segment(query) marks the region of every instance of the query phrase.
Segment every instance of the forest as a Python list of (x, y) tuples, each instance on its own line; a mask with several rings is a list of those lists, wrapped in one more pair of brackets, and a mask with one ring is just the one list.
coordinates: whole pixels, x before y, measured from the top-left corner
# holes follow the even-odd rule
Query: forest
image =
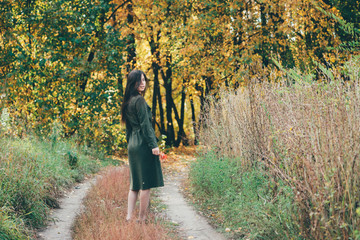
[(27, 239), (38, 229), (45, 226), (50, 208), (56, 207), (57, 199), (63, 190), (111, 163), (121, 164), (115, 157), (126, 156), (125, 126), (121, 122), (121, 108), (127, 76), (132, 69), (139, 69), (145, 72), (148, 78), (146, 98), (153, 114), (152, 123), (162, 149), (174, 165), (181, 165), (181, 154), (173, 154), (180, 149), (191, 153), (192, 164), (183, 164), (183, 172), (189, 171), (188, 194), (200, 210), (218, 227), (234, 239), (360, 239), (360, 158), (360, 2), (356, 0), (61, 0), (2, 0), (0, 6), (0, 239)]
[(198, 142), (198, 127), (201, 123), (207, 96), (217, 97), (219, 89), (237, 89), (245, 86), (252, 81), (276, 81), (286, 74), (274, 62), (288, 69), (297, 69), (302, 72), (318, 74), (319, 65), (328, 69), (336, 69), (350, 58), (349, 48), (356, 52), (359, 33), (358, 29), (360, 21), (359, 2), (354, 0), (343, 1), (335, 0), (326, 1), (312, 0), (235, 0), (231, 1), (209, 0), (125, 0), (57, 0), (47, 1), (31, 0), (17, 1), (8, 0), (0, 2), (0, 65), (2, 126), (11, 126), (11, 130), (2, 127), (8, 134), (21, 137), (31, 133), (41, 136), (51, 135), (60, 126), (65, 137), (76, 136), (79, 142), (98, 147), (112, 154), (125, 147), (124, 127), (120, 123), (120, 108), (127, 75), (131, 69), (142, 69), (150, 80), (146, 97), (152, 109), (154, 126), (158, 136), (166, 136), (166, 146), (186, 145)]

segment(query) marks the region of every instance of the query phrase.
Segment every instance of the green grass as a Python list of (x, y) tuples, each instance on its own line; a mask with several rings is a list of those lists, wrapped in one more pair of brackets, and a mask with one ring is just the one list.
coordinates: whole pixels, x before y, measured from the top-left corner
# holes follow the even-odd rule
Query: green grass
[(0, 141), (0, 239), (28, 239), (33, 237), (33, 230), (45, 226), (50, 208), (58, 205), (56, 198), (60, 196), (63, 190), (69, 187), (77, 181), (82, 181), (85, 175), (97, 172), (103, 164), (97, 157), (91, 157), (89, 150), (77, 146), (72, 140), (52, 142), (48, 141), (42, 141), (34, 138), (22, 139), (1, 138)]
[(267, 176), (261, 166), (249, 171), (242, 171), (241, 166), (237, 165), (237, 161), (227, 158), (220, 158), (213, 151), (200, 156), (193, 164), (190, 172), (191, 188), (192, 194), (201, 210), (208, 214), (217, 225), (224, 229), (231, 228), (230, 234), (232, 238), (241, 239), (299, 239), (299, 230), (292, 220), (292, 215), (296, 213), (293, 204), (292, 190), (280, 181), (276, 183), (271, 181)]

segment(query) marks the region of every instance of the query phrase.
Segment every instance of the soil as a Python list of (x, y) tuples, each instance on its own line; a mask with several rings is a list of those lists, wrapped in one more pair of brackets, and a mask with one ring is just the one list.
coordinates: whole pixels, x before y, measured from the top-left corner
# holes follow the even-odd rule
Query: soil
[(160, 197), (164, 203), (167, 207), (166, 215), (168, 219), (179, 226), (179, 231), (183, 238), (184, 239), (213, 240), (225, 240), (226, 238), (216, 231), (210, 226), (205, 218), (197, 213), (193, 206), (188, 203), (183, 196), (180, 189), (180, 185), (185, 176), (180, 172), (168, 177), (165, 182), (165, 186), (160, 190)]

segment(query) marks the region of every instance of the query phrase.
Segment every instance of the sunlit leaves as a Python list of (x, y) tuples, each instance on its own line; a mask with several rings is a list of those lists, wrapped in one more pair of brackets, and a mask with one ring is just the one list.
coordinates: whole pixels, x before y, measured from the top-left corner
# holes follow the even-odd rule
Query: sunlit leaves
[[(275, 66), (271, 59), (276, 59), (284, 66), (290, 68), (297, 67), (304, 71), (316, 69), (314, 62), (320, 62), (326, 66), (333, 66), (342, 62), (347, 56), (334, 51), (344, 37), (336, 26), (336, 21), (318, 9), (317, 5), (341, 19), (343, 13), (347, 21), (352, 13), (355, 17), (353, 24), (358, 24), (358, 14), (344, 6), (359, 6), (353, 1), (333, 1), (287, 0), (239, 0), (229, 1), (207, 0), (95, 0), (66, 0), (44, 1), (6, 1), (0, 3), (0, 77), (7, 80), (2, 82), (1, 89), (7, 96), (6, 100), (17, 125), (35, 126), (46, 131), (54, 119), (60, 118), (68, 135), (87, 128), (86, 133), (94, 131), (96, 121), (102, 120), (100, 124), (111, 125), (118, 115), (124, 80), (130, 68), (135, 67), (144, 70), (150, 79), (149, 86), (152, 86), (155, 75), (153, 66), (157, 66), (160, 86), (160, 99), (167, 105), (174, 105), (170, 110), (169, 116), (176, 117), (175, 107), (180, 108), (183, 98), (190, 99), (196, 110), (200, 109), (206, 95), (215, 95), (220, 87), (238, 88), (254, 78), (264, 80)], [(185, 124), (189, 129), (195, 117), (190, 120), (190, 106), (185, 104)], [(129, 56), (133, 59), (125, 64), (124, 60)], [(161, 118), (159, 109), (157, 119)], [(174, 122), (175, 129), (178, 123)]]
[[(108, 26), (106, 22), (108, 14), (116, 6), (110, 1), (78, 1), (58, 0), (56, 1), (23, 1), (19, 2), (9, 1), (1, 5), (1, 22), (6, 27), (5, 32), (1, 31), (1, 52), (5, 57), (1, 59), (1, 74), (6, 77), (6, 100), (13, 119), (13, 127), (24, 128), (27, 132), (34, 131), (43, 134), (49, 132), (51, 123), (56, 119), (60, 119), (65, 130), (65, 134), (86, 133), (90, 137), (95, 130), (93, 126), (94, 119), (101, 114), (102, 117), (97, 120), (103, 126), (103, 130), (97, 130), (97, 136), (103, 134), (107, 127), (115, 123), (113, 116), (118, 116), (121, 93), (117, 91), (121, 68), (123, 63), (122, 54), (124, 43), (121, 32)], [(83, 132), (78, 131), (83, 128)]]

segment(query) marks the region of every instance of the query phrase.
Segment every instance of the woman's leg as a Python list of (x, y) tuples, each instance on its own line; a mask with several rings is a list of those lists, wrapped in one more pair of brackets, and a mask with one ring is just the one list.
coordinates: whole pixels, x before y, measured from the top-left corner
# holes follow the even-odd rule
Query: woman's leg
[(147, 210), (149, 205), (150, 195), (150, 189), (146, 189), (148, 190), (141, 190), (140, 195), (140, 208), (139, 217), (139, 221), (145, 221), (146, 217)]
[(134, 208), (135, 208), (138, 195), (138, 192), (140, 191), (136, 191), (130, 190), (128, 196), (128, 208), (126, 220), (130, 220), (131, 219)]

